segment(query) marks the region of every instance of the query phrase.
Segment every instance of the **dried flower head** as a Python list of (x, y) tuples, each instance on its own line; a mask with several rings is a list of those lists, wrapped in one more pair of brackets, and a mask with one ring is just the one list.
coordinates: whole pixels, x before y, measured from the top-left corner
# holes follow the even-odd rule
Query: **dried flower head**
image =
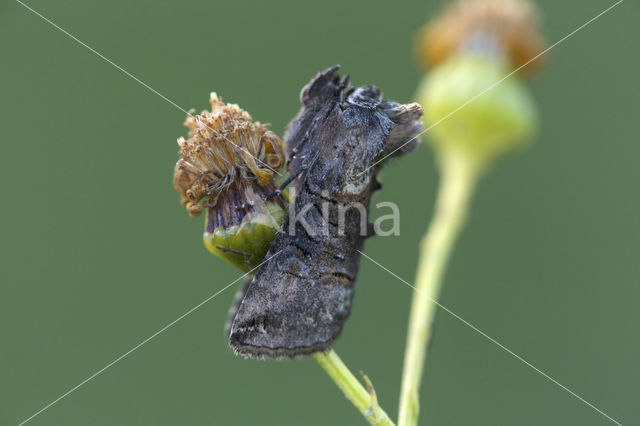
[(189, 128), (188, 139), (179, 138), (180, 158), (175, 167), (174, 176), (174, 186), (181, 195), (181, 203), (186, 206), (190, 216), (198, 216), (204, 208), (216, 206), (220, 194), (238, 180), (247, 181), (254, 181), (263, 186), (271, 182), (277, 170), (285, 164), (284, 143), (262, 123), (254, 122), (248, 113), (235, 104), (224, 104), (215, 92), (210, 94), (211, 112), (205, 110), (199, 115), (192, 116), (191, 111), (184, 124)]
[(190, 113), (184, 124), (189, 130), (188, 139), (179, 138), (180, 158), (175, 167), (174, 176), (174, 186), (181, 195), (181, 201), (191, 216), (199, 216), (206, 208), (206, 223), (203, 237), (205, 245), (210, 251), (245, 271), (255, 268), (262, 260), (286, 215), (287, 201), (284, 194), (276, 193), (274, 176), (286, 163), (284, 142), (260, 122), (252, 122), (251, 116), (236, 104), (224, 104), (216, 94), (211, 93), (211, 112), (205, 111), (195, 116)]
[(491, 37), (505, 54), (511, 65), (515, 69), (527, 64), (523, 71), (531, 71), (539, 65), (539, 58), (526, 64), (542, 51), (544, 42), (539, 32), (540, 25), (537, 11), (532, 3), (526, 0), (457, 0), (447, 6), (437, 18), (422, 29), (418, 35), (417, 51), (419, 58), (425, 67), (439, 64), (462, 47), (471, 43), (475, 37)]

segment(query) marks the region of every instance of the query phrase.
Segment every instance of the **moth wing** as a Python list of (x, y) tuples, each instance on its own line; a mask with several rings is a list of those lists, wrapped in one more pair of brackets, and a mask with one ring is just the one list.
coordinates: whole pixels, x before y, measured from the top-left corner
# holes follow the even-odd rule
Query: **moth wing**
[(248, 276), (244, 278), (242, 285), (238, 288), (235, 294), (233, 303), (228, 313), (227, 320), (225, 324), (225, 334), (228, 338), (230, 334), (233, 321), (246, 294), (249, 286), (252, 280), (252, 276)]
[[(331, 343), (340, 333), (344, 322), (349, 315), (354, 291), (352, 278), (336, 269), (335, 261), (325, 253), (315, 255), (312, 262), (297, 248), (291, 245), (287, 245), (261, 267), (251, 283), (239, 307), (230, 329), (229, 343), (236, 353), (257, 358), (291, 358), (328, 349)], [(273, 247), (284, 247), (276, 240)], [(287, 240), (288, 234), (278, 234)]]

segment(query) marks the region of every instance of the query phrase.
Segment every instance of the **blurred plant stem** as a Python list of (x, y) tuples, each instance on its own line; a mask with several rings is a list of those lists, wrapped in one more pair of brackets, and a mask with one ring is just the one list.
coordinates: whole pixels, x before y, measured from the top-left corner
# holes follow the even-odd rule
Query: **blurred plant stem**
[(329, 352), (324, 352), (313, 354), (318, 362), (344, 394), (365, 417), (368, 422), (372, 425), (389, 425), (393, 426), (393, 422), (382, 408), (378, 405), (376, 396), (370, 381), (365, 375), (364, 377), (370, 390), (365, 389), (356, 377), (352, 374), (348, 368), (334, 351), (330, 350)]
[(439, 161), (441, 177), (433, 218), (420, 246), (420, 255), (409, 321), (408, 335), (406, 344), (399, 410), (398, 426), (417, 425), (419, 411), (419, 389), (429, 340), (432, 334), (432, 326), (444, 272), (457, 238), (465, 222), (473, 191), (482, 167), (480, 163), (464, 152), (453, 149), (445, 149), (440, 152)]

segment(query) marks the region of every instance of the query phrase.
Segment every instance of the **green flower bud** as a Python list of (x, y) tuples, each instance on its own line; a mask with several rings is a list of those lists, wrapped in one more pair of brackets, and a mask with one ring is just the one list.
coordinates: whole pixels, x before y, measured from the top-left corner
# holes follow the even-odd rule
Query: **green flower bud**
[(205, 226), (205, 232), (203, 237), (205, 246), (213, 253), (237, 267), (246, 272), (258, 266), (263, 260), (276, 234), (280, 228), (286, 216), (286, 205), (285, 198), (280, 195), (276, 196), (265, 202), (264, 198), (277, 189), (274, 185), (260, 186), (245, 183), (244, 188), (237, 185), (227, 190), (223, 196), (234, 200), (218, 200), (218, 208), (209, 208)]
[(424, 118), (425, 122), (431, 141), (438, 151), (452, 150), (465, 155), (483, 167), (498, 157), (522, 147), (534, 134), (537, 122), (536, 110), (530, 94), (517, 75), (506, 77), (511, 72), (508, 62), (497, 54), (483, 51), (461, 50), (436, 67), (424, 77), (418, 89), (417, 98), (424, 108)]

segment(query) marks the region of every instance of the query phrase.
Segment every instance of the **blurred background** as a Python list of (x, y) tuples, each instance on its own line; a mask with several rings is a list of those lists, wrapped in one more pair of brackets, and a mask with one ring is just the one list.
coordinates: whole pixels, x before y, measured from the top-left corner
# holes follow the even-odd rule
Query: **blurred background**
[[(17, 424), (242, 274), (210, 253), (202, 245), (203, 219), (189, 219), (171, 182), (185, 114), (15, 2), (0, 4), (0, 121), (3, 132), (0, 168), (0, 425)], [(531, 84), (541, 114), (541, 130), (530, 150), (503, 163), (482, 181), (470, 219), (447, 274), (442, 303), (625, 425), (640, 424), (638, 398), (640, 343), (638, 336), (640, 285), (640, 180), (638, 126), (640, 5), (628, 0), (549, 52), (547, 67)], [(355, 84), (377, 84), (391, 100), (410, 102), (421, 74), (413, 56), (415, 31), (445, 3), (441, 1), (375, 2), (366, 1), (180, 2), (71, 0), (64, 2), (29, 0), (29, 5), (185, 109), (207, 107), (210, 90), (245, 108), (280, 135), (299, 107), (298, 92), (316, 71), (339, 62)], [(33, 425), (355, 425), (365, 422), (311, 358), (284, 362), (246, 360), (232, 355), (222, 330), (236, 289), (229, 289), (32, 420)], [(421, 395), (422, 425), (607, 425), (608, 420), (445, 312), (440, 310)], [(353, 312), (335, 348), (353, 371), (370, 375), (382, 406), (395, 418), (411, 289), (363, 258)], [(369, 239), (365, 252), (408, 281), (413, 281), (419, 240), (430, 218), (437, 180), (431, 149), (424, 144), (417, 152), (386, 166), (375, 202), (392, 201), (401, 207), (401, 236)], [(556, 42), (613, 3), (601, 0), (562, 2), (539, 1), (548, 42)]]

